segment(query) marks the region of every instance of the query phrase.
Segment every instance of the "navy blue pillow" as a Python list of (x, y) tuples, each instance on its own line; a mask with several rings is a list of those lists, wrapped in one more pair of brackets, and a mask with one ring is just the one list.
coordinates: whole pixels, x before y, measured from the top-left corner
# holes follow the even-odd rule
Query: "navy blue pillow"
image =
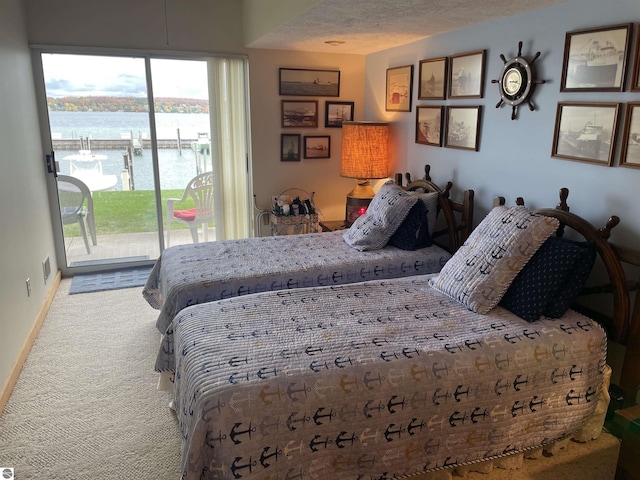
[(574, 269), (569, 275), (560, 290), (556, 292), (554, 299), (548, 304), (544, 312), (544, 315), (551, 318), (560, 318), (570, 308), (573, 303), (575, 298), (581, 291), (594, 266), (597, 253), (595, 242), (590, 241), (588, 242), (573, 242), (582, 248), (582, 254)]
[[(593, 259), (589, 265), (587, 257), (589, 248), (586, 242), (576, 242), (559, 237), (553, 236), (547, 239), (516, 277), (501, 300), (500, 305), (526, 320), (532, 322), (538, 320), (541, 315), (556, 314), (562, 310), (561, 316), (571, 304), (575, 296), (580, 290), (593, 265)], [(580, 268), (583, 279), (579, 279), (568, 289), (569, 283), (573, 284), (576, 273)]]
[(417, 201), (411, 208), (407, 216), (390, 239), (388, 243), (401, 249), (406, 250), (414, 250), (432, 245), (432, 239), (429, 233), (427, 217), (427, 207), (423, 201)]

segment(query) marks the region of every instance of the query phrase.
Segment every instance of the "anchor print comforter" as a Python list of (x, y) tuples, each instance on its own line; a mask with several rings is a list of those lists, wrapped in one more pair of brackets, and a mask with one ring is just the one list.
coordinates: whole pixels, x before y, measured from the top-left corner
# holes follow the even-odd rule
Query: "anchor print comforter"
[(143, 289), (143, 296), (152, 307), (161, 310), (156, 325), (163, 335), (177, 313), (184, 308), (191, 305), (259, 292), (304, 287), (332, 285), (429, 273), (437, 273), (451, 256), (447, 251), (435, 245), (414, 251), (409, 251), (390, 246), (374, 251), (360, 252), (350, 247), (343, 239), (344, 231), (283, 236), (261, 237), (175, 246), (165, 250), (155, 264)]
[(176, 375), (174, 398), (184, 443), (182, 459), (183, 479), (359, 479), (392, 478), (505, 455), (562, 439), (577, 430), (593, 412), (600, 393), (606, 358), (606, 335), (597, 323), (571, 310), (563, 318), (529, 323), (498, 306), (486, 315), (476, 314), (429, 287), (427, 275), (390, 280), (262, 293), (194, 306), (182, 310), (175, 319)]

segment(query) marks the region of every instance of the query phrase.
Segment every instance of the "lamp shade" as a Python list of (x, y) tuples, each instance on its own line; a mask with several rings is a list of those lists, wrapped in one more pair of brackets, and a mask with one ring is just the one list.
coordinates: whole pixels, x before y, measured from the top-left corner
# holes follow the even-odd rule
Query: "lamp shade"
[(340, 175), (344, 177), (363, 179), (376, 179), (388, 177), (389, 137), (389, 124), (376, 122), (351, 122), (347, 121), (342, 123), (342, 150)]

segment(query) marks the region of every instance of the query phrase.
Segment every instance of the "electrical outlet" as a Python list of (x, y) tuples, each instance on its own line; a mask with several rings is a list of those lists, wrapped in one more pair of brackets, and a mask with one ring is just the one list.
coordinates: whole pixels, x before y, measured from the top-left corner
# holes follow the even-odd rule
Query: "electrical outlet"
[(27, 277), (26, 282), (27, 294), (29, 298), (31, 294), (31, 282), (30, 278), (28, 278)]
[(42, 264), (43, 270), (44, 281), (46, 285), (46, 283), (48, 279), (51, 272), (50, 259), (48, 255), (43, 262)]

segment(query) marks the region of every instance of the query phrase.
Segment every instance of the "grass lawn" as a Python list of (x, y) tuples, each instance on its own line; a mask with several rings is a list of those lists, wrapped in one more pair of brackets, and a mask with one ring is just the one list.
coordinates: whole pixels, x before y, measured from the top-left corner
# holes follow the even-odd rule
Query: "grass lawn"
[[(154, 191), (148, 190), (138, 191), (113, 191), (95, 192), (93, 195), (94, 211), (97, 235), (147, 232), (153, 232), (158, 231)], [(184, 190), (183, 189), (161, 191), (163, 219), (166, 211), (166, 199), (171, 198), (181, 198)], [(80, 231), (78, 225), (67, 225), (65, 229), (65, 236), (80, 236)], [(193, 201), (189, 200), (174, 206), (179, 209), (188, 209), (194, 207)], [(188, 228), (185, 224), (178, 222), (174, 222), (171, 229)]]

